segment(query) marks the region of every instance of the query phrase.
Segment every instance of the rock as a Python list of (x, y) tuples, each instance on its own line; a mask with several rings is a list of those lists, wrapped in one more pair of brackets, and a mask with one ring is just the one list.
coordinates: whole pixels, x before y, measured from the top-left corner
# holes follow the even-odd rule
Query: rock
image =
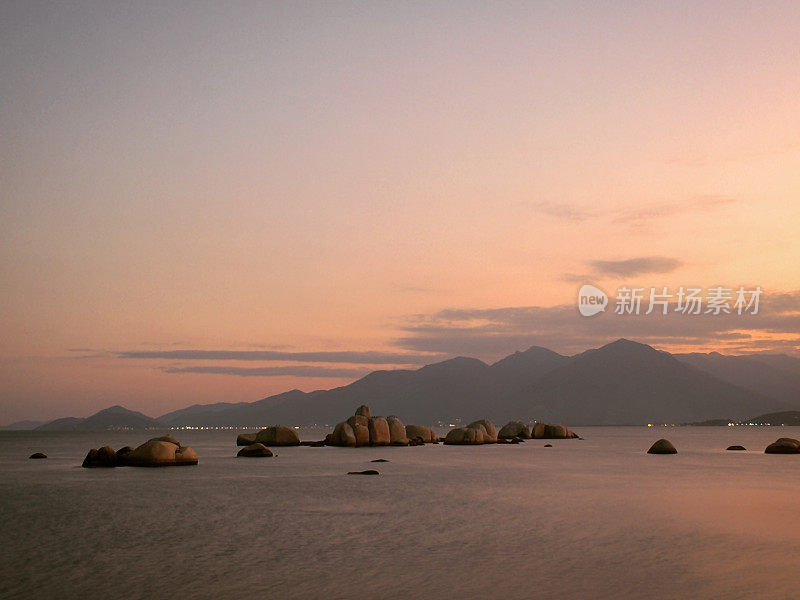
[(302, 446), (313, 447), (322, 447), (326, 445), (328, 436), (326, 436), (326, 440), (314, 441), (303, 441), (299, 444)]
[(346, 473), (349, 475), (379, 475), (379, 472), (376, 470), (365, 470), (363, 471), (353, 471)]
[(744, 451), (747, 449), (746, 448), (740, 445), (734, 445), (727, 447), (726, 450), (731, 451)]
[(369, 427), (369, 418), (362, 415), (356, 415), (348, 418), (347, 422), (352, 429), (355, 436), (356, 443), (354, 444), (358, 447), (363, 446), (368, 446), (370, 442)]
[(195, 465), (199, 462), (196, 453), (189, 447), (182, 447), (171, 442), (155, 440), (151, 440), (139, 446), (129, 455), (128, 463), (130, 466), (145, 467), (173, 466), (188, 465)]
[(533, 439), (573, 439), (580, 437), (564, 425), (558, 424), (536, 423), (533, 428), (531, 434)]
[(375, 459), (369, 462), (376, 463), (383, 463), (390, 462), (390, 461), (386, 459), (381, 458), (379, 459)]
[(368, 405), (362, 405), (357, 408), (358, 409), (354, 412), (355, 416), (362, 416), (368, 419), (371, 417), (370, 408)]
[(147, 441), (161, 441), (171, 443), (180, 446), (180, 442), (175, 438), (171, 436), (161, 436), (159, 437), (151, 438), (151, 439)]
[(112, 448), (108, 446), (104, 446), (99, 449), (91, 449), (87, 454), (82, 464), (83, 467), (88, 468), (113, 468), (117, 465), (116, 454)]
[(654, 443), (647, 452), (649, 454), (676, 454), (677, 450), (672, 443), (665, 439), (660, 439)]
[(254, 441), (269, 446), (295, 446), (300, 445), (300, 440), (296, 430), (286, 426), (277, 425), (265, 428), (257, 433)]
[(546, 443), (543, 447), (547, 448), (552, 447), (553, 447), (552, 444)]
[(37, 452), (29, 456), (30, 459), (46, 459), (47, 457), (44, 453), (40, 452)]
[(410, 442), (406, 433), (406, 428), (397, 416), (390, 416), (386, 418), (389, 429), (390, 441), (390, 445), (401, 446), (405, 446)]
[(476, 445), (484, 443), (484, 438), (486, 434), (485, 429), (481, 426), (480, 428), (466, 427), (456, 428), (449, 431), (445, 438), (444, 444), (448, 445)]
[(409, 440), (409, 446), (421, 446), (425, 444), (424, 440), (421, 436), (417, 436), (412, 439)]
[(784, 454), (795, 454), (800, 453), (800, 441), (792, 438), (780, 438), (765, 448), (765, 453)]
[(423, 441), (423, 443), (438, 443), (439, 439), (438, 435), (429, 428), (425, 426), (415, 425), (407, 425), (405, 427), (406, 437), (410, 440), (420, 437)]
[(496, 428), (492, 422), (486, 419), (481, 419), (467, 425), (467, 428), (473, 428), (478, 429), (483, 428), (484, 432), (484, 439), (483, 443), (497, 443), (498, 435)]
[(530, 439), (530, 431), (526, 425), (520, 421), (511, 421), (501, 428), (497, 435), (498, 439), (509, 439), (513, 438)]
[(326, 440), (328, 440), (329, 445), (338, 446), (347, 446), (352, 447), (356, 446), (356, 440), (354, 432), (351, 426), (346, 422), (341, 422), (336, 425), (333, 433), (326, 436)]
[(242, 433), (237, 436), (236, 442), (237, 446), (247, 446), (256, 443), (256, 439), (257, 433)]
[(390, 444), (390, 431), (388, 423), (386, 419), (382, 417), (371, 417), (368, 422), (369, 444), (373, 446), (385, 446)]
[(129, 463), (130, 456), (134, 449), (133, 447), (129, 446), (125, 446), (116, 451), (116, 456), (117, 466), (127, 466)]
[(236, 457), (272, 457), (273, 455), (272, 451), (261, 443), (256, 442), (240, 449)]

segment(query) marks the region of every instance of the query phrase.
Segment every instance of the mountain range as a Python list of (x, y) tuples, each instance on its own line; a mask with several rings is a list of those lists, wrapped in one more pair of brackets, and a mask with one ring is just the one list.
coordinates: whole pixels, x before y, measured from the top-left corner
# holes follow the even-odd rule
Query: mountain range
[(37, 429), (143, 428), (193, 426), (223, 426), (256, 427), (274, 424), (331, 426), (346, 417), (360, 404), (370, 404), (373, 414), (396, 414), (407, 423), (442, 424), (488, 418), (501, 423), (511, 419), (562, 422), (570, 426), (700, 422), (712, 419), (745, 420), (753, 415), (800, 409), (800, 359), (780, 354), (729, 356), (716, 353), (671, 354), (624, 338), (570, 357), (536, 346), (489, 364), (474, 358), (459, 357), (411, 370), (377, 370), (346, 386), (310, 392), (293, 390), (250, 403), (221, 403), (192, 406), (153, 418), (115, 406), (86, 419), (58, 419)]

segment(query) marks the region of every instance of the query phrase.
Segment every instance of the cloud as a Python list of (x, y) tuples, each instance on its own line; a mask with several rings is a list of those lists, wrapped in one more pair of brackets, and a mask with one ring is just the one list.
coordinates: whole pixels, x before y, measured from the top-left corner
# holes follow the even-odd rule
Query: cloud
[(595, 260), (588, 263), (598, 274), (626, 277), (651, 273), (666, 273), (674, 270), (684, 264), (678, 259), (666, 257), (654, 256), (652, 257), (642, 257), (623, 260), (612, 261), (608, 260)]
[(568, 203), (550, 202), (532, 202), (525, 205), (537, 213), (565, 220), (577, 222), (581, 222), (596, 216), (596, 213), (582, 209)]
[[(664, 348), (693, 346), (705, 351), (717, 349), (741, 352), (765, 349), (800, 350), (800, 291), (762, 293), (758, 314), (685, 315), (675, 311), (675, 305), (670, 303), (666, 316), (657, 310), (649, 315), (619, 315), (615, 313), (616, 299), (611, 297), (608, 312), (588, 319), (579, 315), (576, 305), (509, 307), (486, 309), (449, 309), (426, 315), (416, 315), (410, 318), (401, 335), (395, 342), (398, 347), (412, 351), (437, 352), (450, 355), (468, 355), (491, 360), (537, 344), (569, 355), (622, 337), (659, 345)], [(647, 297), (642, 303), (642, 313), (646, 311)]]
[(333, 378), (359, 378), (367, 374), (368, 369), (331, 368), (305, 365), (297, 366), (259, 367), (198, 366), (182, 367), (169, 367), (161, 369), (167, 373), (182, 373), (228, 375), (246, 377), (293, 376), (300, 377)]
[(402, 364), (427, 364), (441, 358), (435, 354), (416, 354), (374, 351), (330, 351), (308, 352), (258, 351), (208, 350), (184, 349), (165, 351), (122, 351), (114, 353), (118, 358), (129, 359), (193, 360), (256, 361), (292, 361), (312, 363), (337, 363), (374, 365), (385, 364), (397, 365)]
[(612, 223), (631, 225), (635, 226), (642, 225), (645, 221), (668, 217), (688, 212), (712, 210), (736, 202), (734, 198), (722, 195), (700, 195), (681, 202), (664, 203), (624, 210), (615, 212), (617, 216), (613, 218)]

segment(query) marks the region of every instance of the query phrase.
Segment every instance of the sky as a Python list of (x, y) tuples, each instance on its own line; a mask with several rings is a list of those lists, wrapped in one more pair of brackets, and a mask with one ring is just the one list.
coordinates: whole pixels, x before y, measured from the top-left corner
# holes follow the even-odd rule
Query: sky
[[(195, 403), (251, 401), (294, 388), (307, 391), (343, 385), (375, 369), (412, 368), (461, 354), (490, 361), (537, 344), (569, 355), (625, 336), (669, 351), (798, 353), (800, 322), (800, 44), (800, 6), (795, 2), (122, 2), (3, 1), (0, 13), (0, 423), (91, 414), (114, 403), (155, 416)], [(671, 303), (667, 314), (615, 314), (622, 287), (667, 289), (676, 303), (679, 288), (762, 290), (758, 313), (684, 315)], [(611, 297), (607, 311), (589, 318), (577, 312), (578, 289), (592, 283)]]

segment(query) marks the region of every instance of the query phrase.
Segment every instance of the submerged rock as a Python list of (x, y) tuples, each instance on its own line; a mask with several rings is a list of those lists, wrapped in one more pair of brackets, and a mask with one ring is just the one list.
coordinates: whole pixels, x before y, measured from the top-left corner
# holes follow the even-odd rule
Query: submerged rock
[(780, 438), (765, 448), (765, 453), (784, 454), (795, 454), (800, 453), (800, 441), (792, 438)]
[(744, 451), (747, 449), (746, 448), (740, 445), (732, 445), (728, 447), (727, 446), (726, 450), (731, 451)]
[(47, 457), (44, 453), (40, 452), (37, 452), (29, 456), (30, 459), (46, 459)]
[(295, 446), (300, 445), (300, 440), (296, 430), (286, 426), (278, 425), (265, 428), (257, 433), (253, 443), (257, 442), (269, 446)]
[(379, 472), (376, 470), (365, 470), (363, 471), (353, 471), (346, 473), (349, 475), (379, 475)]
[(647, 452), (649, 454), (676, 454), (677, 450), (671, 442), (665, 439), (660, 439), (654, 443)]
[(391, 462), (387, 459), (379, 458), (380, 459), (375, 459), (369, 462), (376, 463), (382, 463)]
[(261, 443), (256, 442), (240, 449), (236, 457), (272, 457), (273, 455), (272, 451)]

